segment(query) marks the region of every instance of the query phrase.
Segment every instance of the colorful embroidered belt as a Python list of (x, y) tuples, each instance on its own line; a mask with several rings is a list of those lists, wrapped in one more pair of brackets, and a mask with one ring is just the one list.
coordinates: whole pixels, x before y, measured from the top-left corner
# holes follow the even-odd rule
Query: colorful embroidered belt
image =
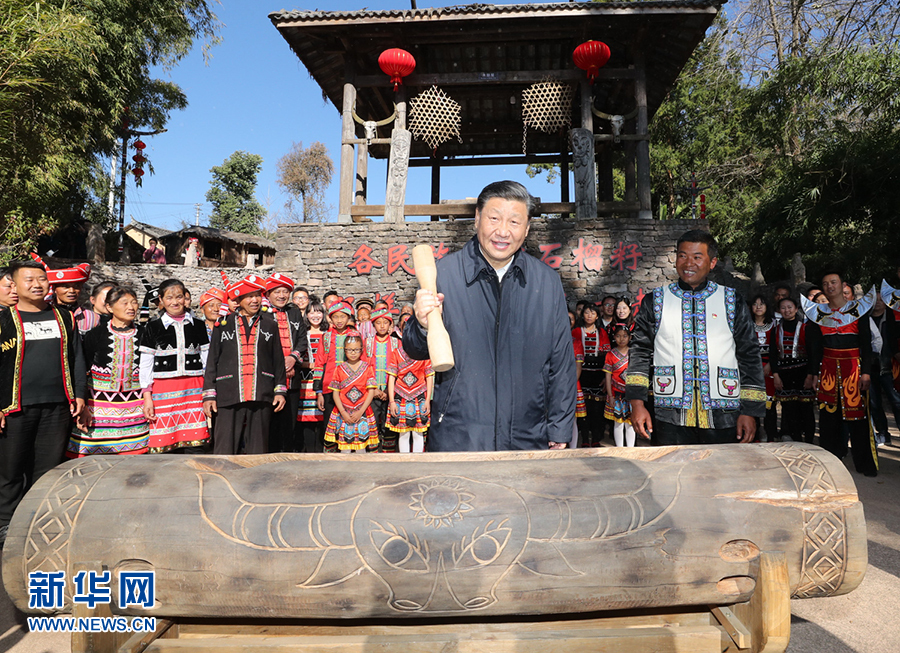
[(841, 407), (844, 419), (851, 420), (857, 420), (866, 419), (866, 408), (863, 396), (859, 388), (860, 372), (860, 352), (859, 348), (849, 349), (835, 349), (825, 348), (820, 370), (817, 400), (832, 412)]

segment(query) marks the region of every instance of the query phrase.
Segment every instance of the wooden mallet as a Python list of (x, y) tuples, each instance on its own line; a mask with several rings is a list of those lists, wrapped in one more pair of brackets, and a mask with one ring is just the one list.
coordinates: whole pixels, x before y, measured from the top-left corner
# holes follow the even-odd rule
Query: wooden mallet
[[(432, 367), (436, 372), (444, 372), (454, 367), (454, 358), (450, 338), (443, 322), (442, 315), (439, 309), (435, 309), (428, 316), (427, 341)], [(430, 245), (418, 245), (413, 248), (412, 255), (416, 275), (420, 288), (436, 294), (436, 269), (433, 250)]]

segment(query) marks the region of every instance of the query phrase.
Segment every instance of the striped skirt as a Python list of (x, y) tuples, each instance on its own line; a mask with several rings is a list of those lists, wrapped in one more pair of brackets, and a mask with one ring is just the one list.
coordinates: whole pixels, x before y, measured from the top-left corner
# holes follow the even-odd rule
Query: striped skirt
[(395, 393), (394, 402), (399, 404), (398, 416), (395, 416), (388, 411), (386, 427), (399, 433), (410, 431), (422, 433), (428, 430), (430, 422), (430, 413), (425, 413), (424, 408), (426, 396), (423, 394), (411, 399)]
[(319, 422), (323, 421), (323, 412), (318, 409), (316, 400), (317, 396), (313, 388), (313, 379), (311, 375), (309, 379), (305, 379), (300, 382), (300, 392), (297, 419), (298, 422)]
[(154, 379), (152, 396), (156, 420), (150, 423), (149, 453), (162, 453), (178, 448), (201, 445), (209, 439), (206, 418), (203, 412), (202, 399), (203, 376), (183, 376), (182, 377), (158, 379)]
[(330, 443), (336, 443), (338, 451), (357, 450), (377, 446), (379, 442), (378, 431), (372, 408), (370, 406), (356, 424), (346, 423), (342, 418), (337, 408), (333, 410), (325, 433), (324, 440)]
[(87, 413), (89, 428), (87, 434), (74, 426), (69, 439), (66, 456), (72, 458), (101, 454), (142, 454), (147, 452), (149, 439), (149, 425), (143, 414), (143, 401), (140, 390), (118, 392), (104, 391), (91, 389), (84, 409)]

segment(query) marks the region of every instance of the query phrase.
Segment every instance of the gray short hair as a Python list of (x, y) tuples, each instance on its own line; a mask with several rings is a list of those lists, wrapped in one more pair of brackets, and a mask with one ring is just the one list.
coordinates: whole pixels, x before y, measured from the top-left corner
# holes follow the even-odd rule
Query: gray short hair
[(504, 180), (491, 183), (482, 190), (477, 199), (476, 206), (476, 211), (481, 211), (489, 199), (499, 198), (511, 201), (517, 201), (522, 202), (526, 205), (528, 218), (532, 217), (537, 212), (537, 201), (521, 183), (509, 180)]

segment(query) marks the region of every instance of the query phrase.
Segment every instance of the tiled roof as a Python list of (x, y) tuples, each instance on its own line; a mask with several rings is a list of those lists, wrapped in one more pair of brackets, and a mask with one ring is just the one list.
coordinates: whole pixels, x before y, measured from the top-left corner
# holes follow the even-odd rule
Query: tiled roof
[(516, 4), (509, 5), (497, 4), (473, 4), (431, 8), (345, 11), (324, 11), (282, 10), (269, 13), (269, 19), (276, 24), (281, 21), (327, 21), (361, 19), (395, 19), (408, 20), (446, 18), (455, 16), (532, 14), (543, 13), (559, 13), (589, 10), (682, 9), (714, 7), (719, 8), (727, 0), (648, 0), (644, 1), (583, 2), (577, 3), (564, 2)]

